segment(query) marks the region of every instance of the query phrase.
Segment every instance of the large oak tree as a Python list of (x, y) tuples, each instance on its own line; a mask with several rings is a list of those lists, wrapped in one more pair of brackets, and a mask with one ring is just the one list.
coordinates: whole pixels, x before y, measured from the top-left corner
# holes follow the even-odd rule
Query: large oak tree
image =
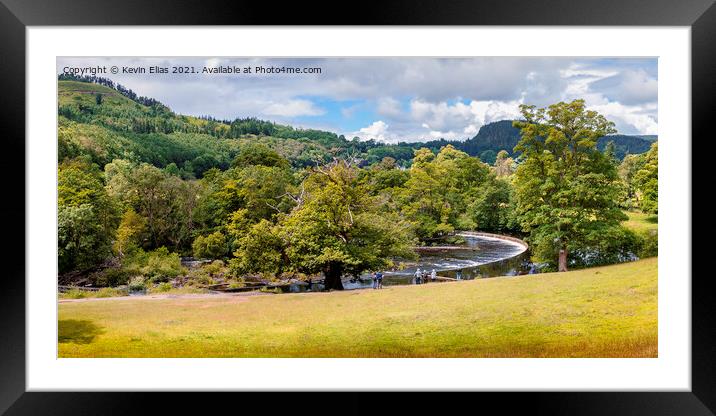
[(516, 170), (514, 179), (517, 216), (524, 230), (529, 232), (534, 254), (537, 260), (552, 263), (557, 259), (558, 271), (567, 271), (569, 249), (598, 245), (600, 241), (612, 235), (626, 217), (617, 205), (621, 187), (615, 166), (606, 155), (598, 151), (596, 146), (598, 138), (616, 132), (613, 123), (594, 111), (587, 110), (583, 100), (576, 100), (569, 103), (561, 102), (544, 108), (522, 105), (521, 112), (524, 120), (514, 122), (514, 126), (521, 128), (521, 139), (514, 151), (522, 153), (523, 161)]

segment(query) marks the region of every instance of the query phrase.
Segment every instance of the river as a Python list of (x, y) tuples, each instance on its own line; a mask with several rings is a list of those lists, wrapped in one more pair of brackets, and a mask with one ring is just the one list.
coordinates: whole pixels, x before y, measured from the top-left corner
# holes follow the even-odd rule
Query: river
[[(458, 247), (452, 246), (441, 249), (439, 246), (416, 250), (419, 256), (418, 260), (404, 263), (403, 267), (399, 270), (384, 270), (383, 286), (414, 284), (413, 276), (417, 268), (430, 271), (434, 268), (439, 276), (455, 278), (466, 280), (499, 276), (511, 276), (534, 273), (535, 269), (530, 261), (526, 246), (515, 241), (472, 233), (467, 232), (456, 234), (466, 240)], [(365, 274), (358, 279), (343, 278), (343, 285), (346, 290), (370, 288), (373, 282), (369, 274)], [(290, 292), (311, 290), (310, 289), (300, 286), (291, 286)], [(312, 290), (321, 290), (323, 285), (313, 284)]]

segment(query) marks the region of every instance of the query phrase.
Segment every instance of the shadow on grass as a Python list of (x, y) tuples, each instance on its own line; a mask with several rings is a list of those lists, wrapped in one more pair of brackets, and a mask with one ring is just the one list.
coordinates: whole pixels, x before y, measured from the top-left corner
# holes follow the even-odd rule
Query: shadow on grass
[(58, 320), (58, 343), (67, 343), (88, 344), (92, 342), (96, 336), (105, 333), (103, 329), (92, 322), (88, 320)]
[(659, 216), (653, 215), (648, 217), (644, 220), (647, 222), (654, 224), (658, 223), (658, 217)]

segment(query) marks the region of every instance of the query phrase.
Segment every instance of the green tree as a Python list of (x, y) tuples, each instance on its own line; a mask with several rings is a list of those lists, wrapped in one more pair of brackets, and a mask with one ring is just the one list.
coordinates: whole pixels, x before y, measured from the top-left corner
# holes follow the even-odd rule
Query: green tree
[(491, 148), (480, 153), (479, 157), (481, 161), (490, 165), (495, 163), (497, 154)]
[(610, 140), (606, 145), (604, 149), (604, 153), (608, 160), (615, 164), (615, 165), (619, 163), (619, 161), (616, 154), (616, 146), (614, 141)]
[(639, 203), (641, 210), (645, 213), (658, 214), (658, 143), (653, 143), (649, 151), (646, 152), (643, 163), (635, 174), (634, 179), (635, 185), (641, 196)]
[(58, 210), (58, 257), (59, 269), (61, 273), (73, 270), (84, 270), (97, 265), (109, 256), (109, 240), (97, 220), (97, 214), (92, 204), (79, 204), (81, 205), (60, 206)]
[(545, 109), (522, 105), (521, 110), (524, 121), (514, 121), (515, 127), (521, 128), (521, 140), (515, 148), (515, 152), (522, 152), (525, 159), (515, 171), (516, 213), (523, 229), (529, 233), (535, 256), (538, 260), (553, 263), (557, 259), (558, 271), (567, 271), (569, 248), (579, 248), (596, 244), (601, 241), (626, 218), (618, 205), (620, 186), (615, 166), (607, 157), (596, 149), (597, 139), (615, 131), (613, 123), (594, 111), (586, 110), (584, 100), (576, 100), (569, 103), (560, 102)]
[(472, 226), (475, 224), (465, 220), (468, 207), (479, 193), (482, 186), (489, 180), (490, 174), (489, 166), (448, 144), (439, 150), (437, 156), (427, 149), (418, 149), (409, 173), (410, 176), (404, 187), (399, 204), (401, 213), (415, 225), (415, 231), (422, 240), (452, 232), (458, 227)]
[(635, 178), (637, 173), (644, 164), (645, 158), (644, 154), (637, 154), (633, 155), (626, 155), (618, 168), (619, 175), (624, 185), (624, 191), (622, 203), (623, 207), (630, 210), (637, 207), (639, 194)]
[(239, 237), (236, 243), (237, 248), (234, 252), (234, 258), (230, 259), (229, 267), (233, 274), (238, 276), (249, 274), (258, 273), (272, 277), (280, 276), (289, 265), (289, 261), (286, 256), (284, 244), (279, 234), (279, 227), (262, 218), (261, 221), (253, 225)]
[(146, 228), (146, 221), (131, 208), (124, 213), (116, 233), (116, 238), (113, 245), (114, 250), (120, 258), (126, 253), (131, 251), (135, 248), (140, 247), (143, 235)]
[(474, 224), (475, 228), (486, 231), (502, 231), (509, 228), (510, 218), (512, 212), (511, 199), (511, 188), (510, 184), (507, 180), (496, 178), (490, 178), (479, 189), (473, 201), (468, 208), (468, 212)]
[(345, 274), (356, 276), (366, 270), (375, 270), (387, 267), (391, 264), (391, 259), (397, 256), (413, 258), (410, 226), (396, 215), (380, 212), (380, 205), (357, 180), (357, 170), (346, 161), (336, 161), (327, 166), (316, 168), (304, 182), (305, 192), (299, 203), (279, 224), (278, 234), (283, 242), (284, 251), (289, 270), (307, 274), (324, 273), (326, 289), (344, 289), (340, 277)]
[(146, 224), (150, 246), (156, 248), (166, 245), (176, 248), (182, 248), (190, 242), (194, 227), (194, 219), (193, 214), (198, 202), (200, 187), (195, 181), (185, 181), (162, 170), (146, 163), (136, 166), (130, 162), (121, 160), (116, 160), (105, 166), (105, 170), (108, 183), (107, 188), (109, 194), (121, 202), (126, 209), (132, 208), (146, 220)]
[(59, 268), (61, 273), (77, 269), (86, 269), (97, 265), (111, 255), (111, 243), (119, 218), (117, 205), (104, 188), (101, 172), (97, 166), (84, 159), (72, 159), (61, 163), (58, 170), (58, 234)]
[(260, 166), (284, 168), (285, 169), (289, 167), (289, 162), (275, 151), (264, 145), (252, 143), (242, 146), (239, 155), (233, 160), (233, 166), (241, 168), (249, 166)]

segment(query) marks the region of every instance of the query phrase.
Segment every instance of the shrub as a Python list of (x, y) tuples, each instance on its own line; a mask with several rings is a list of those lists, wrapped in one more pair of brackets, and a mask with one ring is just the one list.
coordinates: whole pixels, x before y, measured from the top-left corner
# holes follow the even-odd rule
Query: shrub
[(150, 252), (145, 252), (140, 249), (130, 255), (126, 256), (123, 261), (123, 268), (131, 275), (135, 276), (139, 275), (155, 283), (160, 282), (164, 282), (179, 275), (184, 271), (178, 254), (169, 252), (167, 248), (162, 247)]
[(72, 289), (60, 294), (60, 297), (64, 298), (73, 299), (81, 299), (87, 297), (87, 293), (88, 292), (77, 289)]
[(153, 288), (152, 287), (152, 292), (158, 292), (158, 293), (170, 291), (173, 287), (171, 283), (167, 282), (162, 282), (164, 283), (160, 283)]
[(225, 256), (227, 252), (227, 244), (225, 236), (220, 232), (218, 231), (206, 236), (198, 236), (194, 241), (192, 245), (194, 256), (198, 258), (206, 258), (217, 259)]
[(128, 293), (123, 290), (115, 288), (103, 288), (98, 291), (94, 293), (94, 297), (100, 298), (117, 297), (122, 296), (126, 296), (127, 294)]
[(225, 271), (224, 262), (220, 260), (216, 260), (211, 263), (203, 266), (202, 269), (211, 275), (215, 275), (223, 273)]
[(459, 245), (464, 244), (466, 243), (466, 239), (464, 237), (455, 235), (456, 236), (449, 236), (445, 239), (445, 243), (451, 245)]
[(242, 288), (246, 286), (244, 282), (238, 281), (230, 283), (228, 287), (231, 289), (233, 289)]
[(657, 230), (647, 230), (638, 234), (641, 240), (640, 244), (640, 248), (638, 254), (640, 258), (644, 258), (658, 256), (658, 234)]
[(201, 271), (192, 276), (197, 283), (207, 285), (213, 284), (214, 282), (211, 276), (208, 273)]
[(108, 268), (99, 273), (98, 274), (95, 280), (95, 284), (100, 287), (113, 287), (127, 284), (129, 280), (130, 275), (126, 269), (120, 268)]
[(144, 277), (140, 276), (134, 276), (129, 282), (128, 287), (130, 291), (142, 291), (146, 290), (146, 283)]

